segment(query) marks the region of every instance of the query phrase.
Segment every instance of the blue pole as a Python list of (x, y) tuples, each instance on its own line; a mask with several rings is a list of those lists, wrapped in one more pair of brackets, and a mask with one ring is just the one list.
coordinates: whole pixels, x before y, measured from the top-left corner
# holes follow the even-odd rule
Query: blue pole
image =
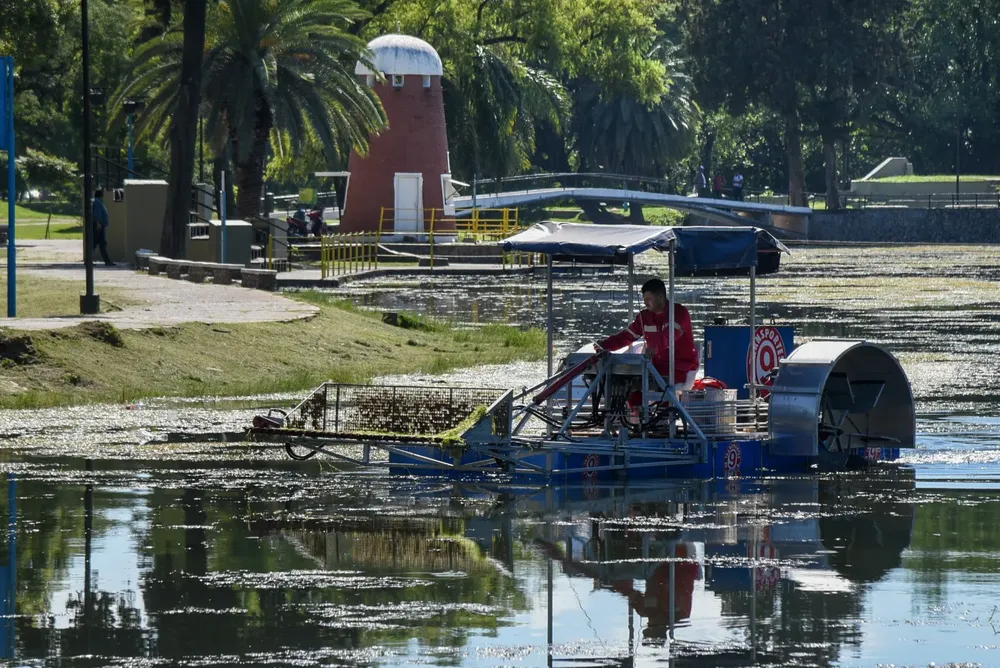
[(128, 170), (130, 178), (134, 178), (134, 163), (133, 140), (133, 114), (129, 113), (128, 116), (128, 135), (129, 139), (128, 150)]
[(15, 185), (14, 97), (14, 64), (13, 57), (4, 57), (4, 66), (7, 82), (7, 116), (8, 191), (8, 285), (7, 316), (12, 318), (17, 316), (17, 300), (15, 226), (15, 204), (16, 200)]

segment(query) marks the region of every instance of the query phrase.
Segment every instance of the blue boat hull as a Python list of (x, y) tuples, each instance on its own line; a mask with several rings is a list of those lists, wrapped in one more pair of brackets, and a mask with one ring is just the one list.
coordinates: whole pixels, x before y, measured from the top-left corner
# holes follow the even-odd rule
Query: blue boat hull
[[(819, 468), (841, 468), (872, 462), (894, 461), (899, 458), (900, 448), (868, 448), (822, 457), (804, 457), (773, 455), (767, 442), (756, 439), (739, 441), (717, 441), (712, 443), (712, 455), (706, 463), (662, 465), (658, 459), (632, 455), (629, 461), (631, 467), (626, 471), (621, 470), (621, 455), (605, 455), (561, 452), (541, 453), (522, 458), (526, 464), (557, 472), (552, 477), (569, 484), (616, 481), (625, 477), (638, 480), (671, 478), (726, 479), (752, 478), (766, 475), (806, 473)], [(465, 450), (457, 463), (453, 453), (433, 446), (407, 445), (397, 449), (415, 455), (439, 460), (450, 465), (468, 466), (481, 462), (490, 456), (471, 448)], [(416, 466), (417, 460), (394, 452), (389, 454), (390, 472), (395, 474), (424, 473), (440, 475), (449, 471)], [(505, 472), (498, 460), (495, 467), (483, 473)], [(453, 475), (468, 477), (469, 471), (453, 471)], [(536, 478), (543, 473), (525, 472), (524, 476)], [(619, 466), (618, 471), (608, 467)], [(566, 470), (570, 473), (557, 473)]]

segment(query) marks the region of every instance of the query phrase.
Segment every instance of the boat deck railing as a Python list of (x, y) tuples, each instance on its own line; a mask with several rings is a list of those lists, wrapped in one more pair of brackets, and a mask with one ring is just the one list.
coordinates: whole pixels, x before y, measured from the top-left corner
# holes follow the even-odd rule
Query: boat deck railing
[(766, 433), (768, 429), (768, 403), (760, 399), (738, 399), (719, 401), (689, 402), (685, 404), (688, 413), (707, 437), (712, 438), (735, 436), (745, 437), (749, 434), (757, 434)]

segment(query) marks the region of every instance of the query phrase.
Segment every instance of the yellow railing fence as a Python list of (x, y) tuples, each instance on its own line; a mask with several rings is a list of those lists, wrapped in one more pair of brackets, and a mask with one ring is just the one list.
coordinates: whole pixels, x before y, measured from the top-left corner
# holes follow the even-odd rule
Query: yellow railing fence
[[(384, 235), (411, 235), (420, 241), (426, 241), (429, 246), (429, 262), (432, 269), (435, 263), (436, 245), (443, 239), (472, 240), (476, 242), (500, 242), (524, 229), (517, 208), (478, 208), (461, 217), (447, 214), (445, 210), (437, 208), (415, 209), (406, 209), (382, 207), (375, 243), (380, 244)], [(534, 264), (539, 260), (532, 254), (502, 254), (502, 266)]]
[(437, 208), (415, 209), (403, 209), (382, 207), (378, 231), (379, 238), (385, 234), (412, 235), (419, 237), (426, 237), (431, 234), (438, 236), (456, 236), (461, 239), (470, 238), (485, 241), (499, 241), (521, 230), (519, 210), (515, 208), (481, 209), (474, 209), (466, 216), (448, 215), (444, 209)]
[(321, 279), (378, 268), (378, 244), (376, 240), (376, 236), (370, 233), (356, 232), (326, 235), (320, 238), (320, 269)]

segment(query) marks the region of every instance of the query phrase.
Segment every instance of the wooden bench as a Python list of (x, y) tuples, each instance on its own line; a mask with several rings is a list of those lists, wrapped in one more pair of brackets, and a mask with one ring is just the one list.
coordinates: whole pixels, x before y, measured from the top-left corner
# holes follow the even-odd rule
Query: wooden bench
[(277, 289), (277, 271), (264, 269), (251, 269), (243, 268), (241, 272), (241, 282), (244, 287), (249, 287), (262, 290), (273, 291)]
[(221, 285), (228, 285), (237, 280), (242, 280), (242, 272), (245, 268), (241, 265), (235, 264), (231, 264), (213, 263), (211, 267), (213, 283)]

